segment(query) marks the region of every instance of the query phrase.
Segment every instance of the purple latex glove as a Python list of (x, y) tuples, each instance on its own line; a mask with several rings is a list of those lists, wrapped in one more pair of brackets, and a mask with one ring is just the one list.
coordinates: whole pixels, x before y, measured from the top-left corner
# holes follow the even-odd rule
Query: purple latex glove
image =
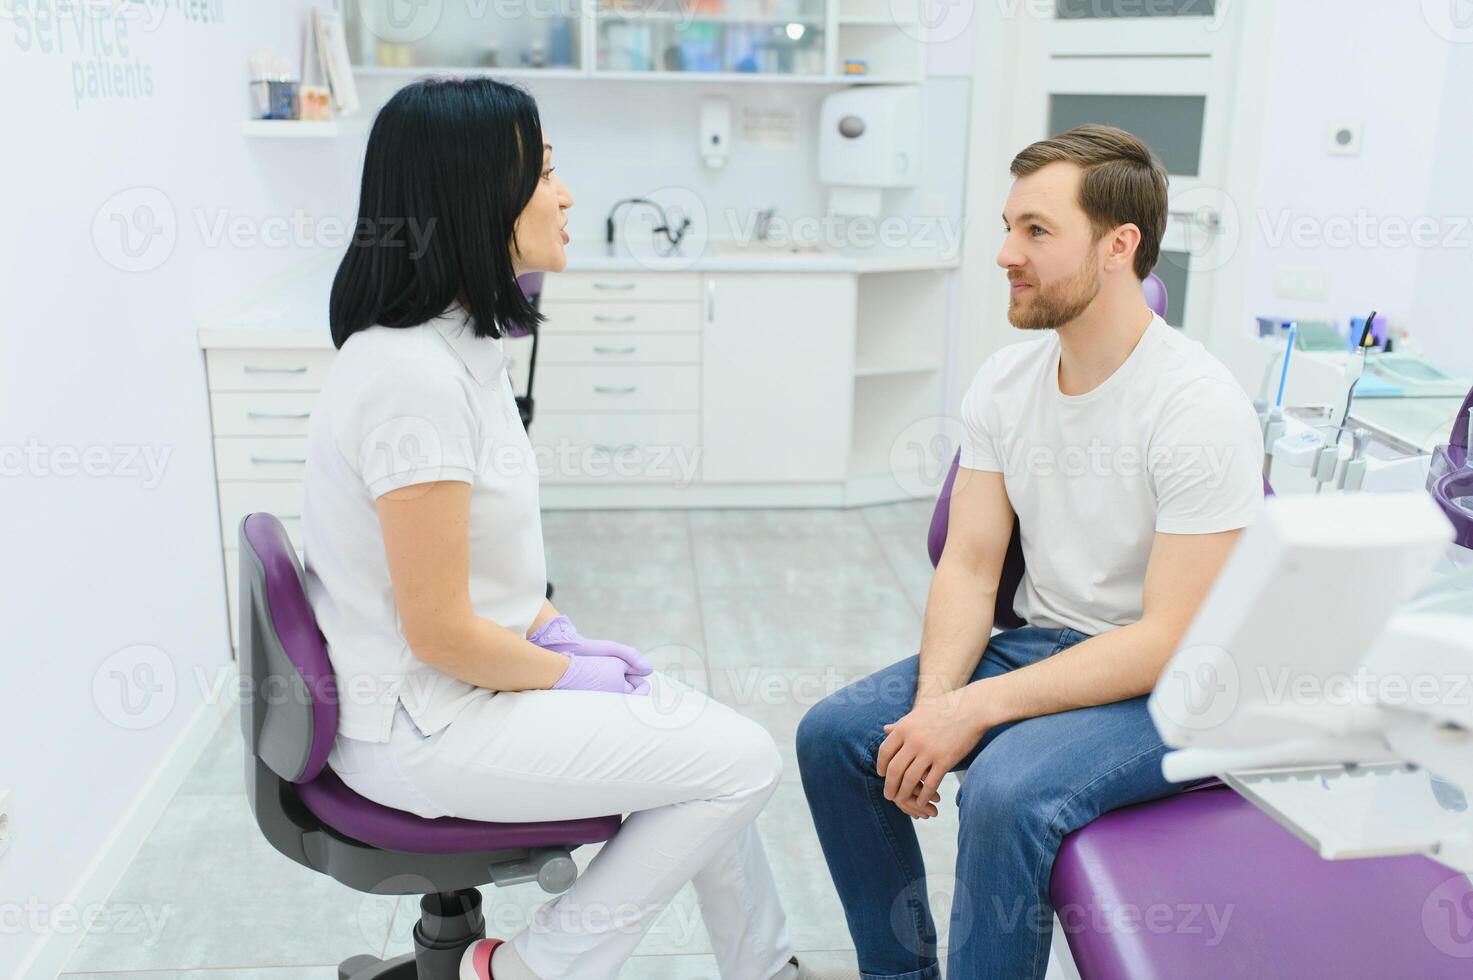
[(552, 690), (570, 690), (595, 691), (622, 694), (636, 694), (635, 685), (625, 678), (625, 663), (614, 657), (569, 656), (569, 664), (563, 675), (553, 686)]
[[(583, 638), (566, 615), (557, 615), (528, 637), (529, 641), (545, 649), (575, 657), (603, 657), (616, 658), (626, 664), (626, 674), (632, 675), (630, 679), (642, 678), (653, 672), (653, 666), (634, 648), (613, 641)], [(647, 681), (644, 686), (647, 692)]]

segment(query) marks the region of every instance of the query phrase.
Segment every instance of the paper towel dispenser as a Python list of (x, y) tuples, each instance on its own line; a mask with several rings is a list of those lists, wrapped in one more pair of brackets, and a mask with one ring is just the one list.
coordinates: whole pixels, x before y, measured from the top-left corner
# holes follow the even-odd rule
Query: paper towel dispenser
[(921, 107), (920, 90), (916, 85), (855, 87), (837, 92), (824, 99), (820, 114), (819, 177), (821, 183), (876, 188), (914, 186), (918, 177), (921, 139)]

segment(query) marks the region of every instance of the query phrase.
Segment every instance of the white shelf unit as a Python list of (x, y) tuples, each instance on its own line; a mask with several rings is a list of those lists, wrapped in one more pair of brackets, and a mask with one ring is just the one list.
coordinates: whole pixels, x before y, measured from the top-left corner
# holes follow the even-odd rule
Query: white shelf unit
[[(942, 402), (945, 378), (944, 363), (948, 306), (946, 270), (926, 270), (859, 276), (856, 324), (852, 441), (846, 485), (846, 505), (860, 505), (909, 495), (930, 496), (936, 490), (916, 475), (933, 473), (938, 462), (928, 457), (937, 454), (938, 438), (946, 431), (946, 407)], [(927, 456), (923, 461), (913, 458), (917, 452)]]
[(247, 138), (335, 138), (341, 133), (338, 121), (266, 120), (247, 120), (242, 125), (242, 133)]
[[(686, 11), (598, 9), (598, 0), (582, 0), (577, 15), (577, 67), (534, 68), (517, 65), (500, 66), (431, 64), (423, 65), (354, 64), (354, 72), (362, 77), (406, 78), (441, 74), (486, 75), (522, 80), (626, 80), (845, 85), (917, 83), (925, 79), (925, 28), (920, 12), (922, 0), (824, 0), (821, 14), (776, 15)], [(600, 25), (612, 21), (655, 26), (713, 24), (758, 26), (797, 23), (822, 32), (822, 71), (769, 72), (599, 68)], [(864, 59), (869, 69), (864, 75), (845, 75), (842, 64), (849, 59)]]

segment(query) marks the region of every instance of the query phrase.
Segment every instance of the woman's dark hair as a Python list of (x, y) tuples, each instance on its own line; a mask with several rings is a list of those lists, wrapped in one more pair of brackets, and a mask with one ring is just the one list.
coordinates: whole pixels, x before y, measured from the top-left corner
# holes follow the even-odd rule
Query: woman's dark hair
[(334, 278), (330, 301), (330, 322), (333, 345), (339, 349), (353, 333), (376, 324), (397, 328), (419, 325), (444, 313), (458, 298), (465, 302), (476, 336), (501, 337), (504, 324), (534, 325), (541, 319), (518, 285), (511, 260), (515, 223), (536, 189), (543, 167), (543, 138), (535, 100), (525, 90), (485, 77), (421, 79), (401, 89), (379, 110), (368, 140), (363, 169), (358, 219), (351, 242)]

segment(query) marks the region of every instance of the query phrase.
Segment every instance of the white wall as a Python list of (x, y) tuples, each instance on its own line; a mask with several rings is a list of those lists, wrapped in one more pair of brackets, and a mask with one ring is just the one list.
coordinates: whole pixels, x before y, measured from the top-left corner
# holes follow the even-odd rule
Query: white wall
[[(247, 54), (271, 45), (297, 59), (308, 0), (209, 0), (194, 7), (155, 0), (120, 6), (132, 20), (54, 27), (56, 0), (0, 0), (0, 85), (8, 94), (0, 183), (7, 191), (0, 271), (0, 507), (5, 515), (0, 583), (6, 644), (0, 650), (8, 698), (0, 719), (0, 790), (10, 789), (15, 843), (0, 860), (0, 907), (49, 917), (81, 898), (99, 901), (131, 854), (108, 853), (108, 840), (176, 748), (230, 659), (205, 379), (194, 327), (201, 313), (334, 244), (297, 235), (294, 215), (355, 215), (363, 133), (337, 140), (247, 140)], [(545, 80), (532, 84), (562, 172), (578, 196), (571, 226), (577, 248), (599, 248), (607, 206), (617, 197), (662, 187), (688, 189), (711, 215), (773, 206), (788, 219), (825, 213), (813, 142), (818, 104), (828, 85), (598, 84)], [(927, 141), (923, 186), (887, 199), (888, 214), (957, 217), (962, 213), (969, 36), (935, 59), (926, 91)], [(695, 129), (700, 95), (726, 93), (740, 107), (792, 107), (798, 115), (792, 144), (736, 143), (726, 170), (707, 172), (697, 162)], [(0, 929), (0, 964), (23, 965), (41, 949), (50, 929)], [(378, 80), (364, 85), (365, 112), (370, 114), (393, 87)], [(87, 92), (89, 72), (125, 90)], [(222, 23), (192, 20), (185, 8), (204, 10)]]
[[(605, 217), (616, 200), (645, 195), (693, 214), (692, 236), (722, 239), (739, 237), (757, 210), (776, 207), (779, 222), (802, 221), (797, 233), (831, 234), (820, 226), (827, 209), (827, 194), (818, 180), (817, 125), (822, 98), (837, 89), (828, 85), (761, 83), (743, 84), (633, 80), (517, 79), (537, 99), (545, 137), (554, 147), (554, 164), (575, 198), (569, 214), (570, 254), (604, 254)], [(931, 78), (922, 86), (926, 131), (921, 176), (917, 188), (887, 190), (881, 218), (947, 218), (955, 225), (962, 211), (968, 81), (962, 77)], [(700, 163), (698, 140), (701, 100), (708, 95), (728, 98), (733, 108), (734, 129), (728, 162), (718, 170)], [(743, 139), (743, 110), (791, 112), (795, 118), (793, 142), (762, 142)], [(376, 111), (405, 80), (400, 78), (368, 78), (359, 83), (367, 115)], [(344, 154), (341, 181), (356, 188), (361, 169), (361, 148)], [(833, 245), (846, 246), (858, 236), (835, 225)], [(640, 212), (634, 212), (629, 228), (646, 229)], [(344, 216), (352, 218), (355, 199)]]
[[(306, 201), (331, 200), (338, 194), (334, 146), (248, 144), (239, 131), (247, 112), (247, 55), (270, 44), (298, 59), (307, 1), (116, 4), (135, 20), (91, 24), (81, 44), (73, 22), (43, 31), (55, 0), (13, 0), (0, 24), (0, 90), (7, 92), (0, 180), (6, 202), (0, 248), (0, 549), (5, 707), (0, 714), (0, 787), (12, 793), (14, 843), (0, 861), (0, 900), (8, 914), (0, 934), (0, 973), (21, 966), (48, 934), (15, 919), (16, 908), (60, 912), (203, 701), (197, 673), (212, 677), (230, 660), (203, 365), (193, 332), (199, 312), (305, 253), (301, 248), (238, 247), (206, 239), (197, 224), (225, 214), (253, 227)], [(109, 656), (138, 644), (147, 648), (156, 683), (174, 682), (174, 695), (130, 691), (157, 719), (127, 714)], [(87, 93), (88, 74), (124, 80), (126, 91)], [(142, 271), (129, 271), (119, 221), (127, 222)], [(152, 474), (133, 454), (150, 452), (162, 471)], [(191, 20), (189, 9), (223, 17), (223, 23)]]
[[(1408, 327), (1434, 360), (1473, 374), (1473, 342), (1458, 316), (1465, 300), (1473, 229), (1463, 228), (1459, 248), (1444, 247), (1458, 217), (1473, 214), (1467, 167), (1473, 145), (1469, 93), (1473, 91), (1473, 52), (1466, 43), (1451, 43), (1422, 13), (1430, 5), (1369, 0), (1298, 0), (1277, 4), (1273, 35), (1257, 64), (1270, 73), (1256, 198), (1242, 211), (1250, 226), (1243, 240), (1252, 253), (1240, 324), (1247, 331), (1257, 314), (1346, 321), (1376, 308)], [(1363, 127), (1363, 151), (1357, 156), (1332, 156), (1325, 150), (1332, 125), (1354, 121)], [(1322, 282), (1322, 296), (1300, 299), (1283, 293), (1280, 280), (1284, 269)]]
[(1437, 361), (1473, 377), (1473, 42), (1450, 46), (1446, 81), (1439, 101), (1441, 116), (1433, 154), (1431, 183), (1426, 212), (1437, 217), (1450, 237), (1448, 246), (1425, 251), (1417, 271), (1412, 321), (1414, 337)]

